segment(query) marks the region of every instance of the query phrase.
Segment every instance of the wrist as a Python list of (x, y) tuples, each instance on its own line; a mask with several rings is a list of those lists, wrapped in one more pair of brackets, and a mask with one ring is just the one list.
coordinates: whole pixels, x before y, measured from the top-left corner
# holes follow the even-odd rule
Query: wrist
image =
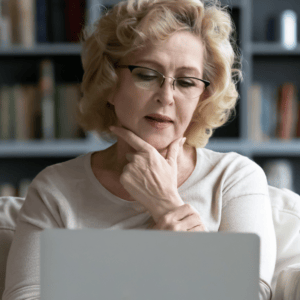
[(151, 211), (152, 216), (155, 222), (157, 223), (160, 218), (169, 212), (183, 205), (184, 205), (184, 203), (179, 194), (177, 193), (172, 195), (167, 199), (162, 199), (159, 203), (159, 205), (155, 207), (153, 211)]

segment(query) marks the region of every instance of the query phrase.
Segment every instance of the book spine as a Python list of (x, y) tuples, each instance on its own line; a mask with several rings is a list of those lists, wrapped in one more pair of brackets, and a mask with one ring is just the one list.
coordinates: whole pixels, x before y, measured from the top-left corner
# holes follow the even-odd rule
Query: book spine
[(50, 10), (48, 9), (47, 8), (47, 0), (37, 0), (36, 3), (36, 41), (39, 43), (45, 43), (50, 41), (48, 32), (49, 30), (48, 25), (49, 21), (48, 23), (49, 14), (46, 12)]
[(12, 37), (11, 38), (12, 44), (21, 44), (20, 27), (20, 11), (18, 5), (18, 0), (9, 0), (8, 4), (9, 10), (9, 14), (11, 22), (12, 33)]
[(35, 19), (36, 15), (35, 4), (35, 0), (18, 0), (18, 5), (20, 17), (20, 23), (19, 21), (20, 26), (19, 28), (21, 45), (27, 48), (31, 48), (34, 47), (36, 38), (35, 35), (36, 25), (36, 21)]
[(263, 134), (261, 126), (261, 108), (262, 106), (261, 101), (262, 103), (261, 86), (258, 84), (254, 84), (250, 87), (249, 91), (248, 100), (248, 122), (249, 120), (248, 129), (248, 136), (250, 140), (257, 141), (262, 141), (263, 139)]
[(65, 19), (65, 12), (64, 14), (65, 8), (65, 1), (59, 0), (50, 0), (50, 8), (51, 28), (51, 41), (54, 42), (67, 42), (66, 38)]
[(16, 197), (17, 195), (17, 190), (15, 186), (11, 183), (7, 183), (9, 182), (0, 184), (0, 197), (6, 197), (11, 196)]
[(10, 0), (2, 0), (1, 5), (0, 24), (0, 46), (3, 47), (10, 47), (12, 44), (12, 27), (10, 15), (9, 10), (9, 6), (8, 1)]
[(1, 119), (0, 117), (1, 122), (0, 124), (1, 140), (6, 140), (10, 139), (10, 131), (9, 133), (10, 123), (9, 104), (10, 104), (9, 93), (9, 86), (3, 85), (1, 88), (0, 109)]
[(79, 42), (80, 32), (81, 34), (82, 26), (84, 25), (85, 15), (85, 0), (79, 0), (75, 2), (71, 0), (65, 0), (66, 4), (65, 9), (65, 22), (66, 34), (66, 38), (68, 42)]
[(41, 62), (40, 69), (40, 93), (41, 107), (42, 129), (42, 138), (47, 140), (51, 140), (55, 138), (55, 111), (54, 88), (54, 66), (51, 60), (46, 59)]
[(14, 97), (15, 103), (15, 113), (16, 119), (15, 128), (16, 130), (15, 135), (15, 139), (18, 140), (25, 140), (27, 139), (26, 132), (27, 130), (25, 122), (25, 111), (26, 113), (25, 101), (24, 97), (23, 88), (21, 85), (15, 85), (13, 88)]
[(293, 84), (289, 83), (284, 83), (280, 89), (279, 87), (278, 109), (277, 111), (279, 115), (278, 121), (277, 133), (277, 137), (281, 139), (287, 140), (291, 138), (292, 129), (293, 123), (293, 104), (294, 92), (294, 88)]
[(300, 99), (297, 99), (298, 104), (297, 117), (296, 133), (296, 137), (299, 138), (300, 138)]
[(9, 86), (8, 90), (9, 92), (9, 115), (10, 113), (9, 120), (9, 135), (10, 139), (15, 139), (16, 135), (16, 125), (15, 127), (16, 121), (16, 112), (15, 114), (16, 109), (15, 107), (14, 86)]
[[(37, 119), (37, 117), (40, 112), (41, 108), (40, 107), (40, 102), (37, 96), (38, 89), (36, 85), (29, 85), (24, 89), (25, 107), (25, 125), (28, 131), (27, 132), (28, 139), (32, 139), (37, 138), (36, 131), (37, 123), (36, 125)], [(37, 127), (40, 129), (40, 126)]]

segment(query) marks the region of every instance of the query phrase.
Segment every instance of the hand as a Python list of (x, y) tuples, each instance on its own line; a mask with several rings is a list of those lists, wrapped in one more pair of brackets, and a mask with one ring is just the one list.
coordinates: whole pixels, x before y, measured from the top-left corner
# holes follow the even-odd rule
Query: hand
[(157, 224), (149, 229), (159, 230), (182, 231), (208, 231), (203, 223), (199, 214), (190, 204), (185, 204), (169, 212), (163, 216), (158, 220)]
[(113, 133), (124, 140), (138, 152), (134, 153), (127, 153), (126, 156), (130, 163), (126, 165), (120, 178), (120, 182), (129, 194), (137, 201), (144, 205), (150, 212), (155, 220), (169, 211), (179, 206), (184, 204), (178, 193), (177, 186), (177, 158), (183, 144), (180, 138), (171, 143), (168, 148), (167, 157), (165, 158), (151, 145), (139, 137), (131, 131), (121, 127), (114, 127)]

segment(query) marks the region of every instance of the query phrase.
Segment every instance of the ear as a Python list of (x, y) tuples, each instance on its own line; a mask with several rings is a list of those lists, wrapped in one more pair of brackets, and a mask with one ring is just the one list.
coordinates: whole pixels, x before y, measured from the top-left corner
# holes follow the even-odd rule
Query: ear
[(114, 105), (114, 98), (116, 93), (116, 89), (114, 88), (112, 89), (109, 91), (108, 90), (107, 97), (107, 102), (111, 104), (112, 105)]

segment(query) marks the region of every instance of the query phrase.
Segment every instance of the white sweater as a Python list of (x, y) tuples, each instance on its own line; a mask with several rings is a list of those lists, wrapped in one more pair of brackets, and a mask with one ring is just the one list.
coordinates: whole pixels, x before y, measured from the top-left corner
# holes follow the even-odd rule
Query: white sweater
[[(47, 167), (36, 176), (29, 187), (26, 199), (21, 209), (14, 238), (10, 250), (7, 264), (5, 288), (2, 300), (40, 299), (39, 272), (39, 236), (41, 231), (47, 228), (61, 228), (78, 229), (85, 228), (146, 229), (154, 221), (149, 212), (138, 202), (130, 202), (117, 197), (104, 188), (95, 177), (91, 167), (91, 156), (93, 151), (68, 161)], [(221, 153), (202, 148), (197, 148), (197, 162), (194, 171), (183, 185), (179, 187), (178, 192), (185, 203), (189, 203), (198, 211), (205, 226), (208, 231), (247, 232), (256, 233), (260, 238), (260, 299), (267, 300), (271, 299), (271, 293), (270, 288), (276, 260), (276, 240), (266, 176), (261, 167), (246, 157), (236, 153)]]

